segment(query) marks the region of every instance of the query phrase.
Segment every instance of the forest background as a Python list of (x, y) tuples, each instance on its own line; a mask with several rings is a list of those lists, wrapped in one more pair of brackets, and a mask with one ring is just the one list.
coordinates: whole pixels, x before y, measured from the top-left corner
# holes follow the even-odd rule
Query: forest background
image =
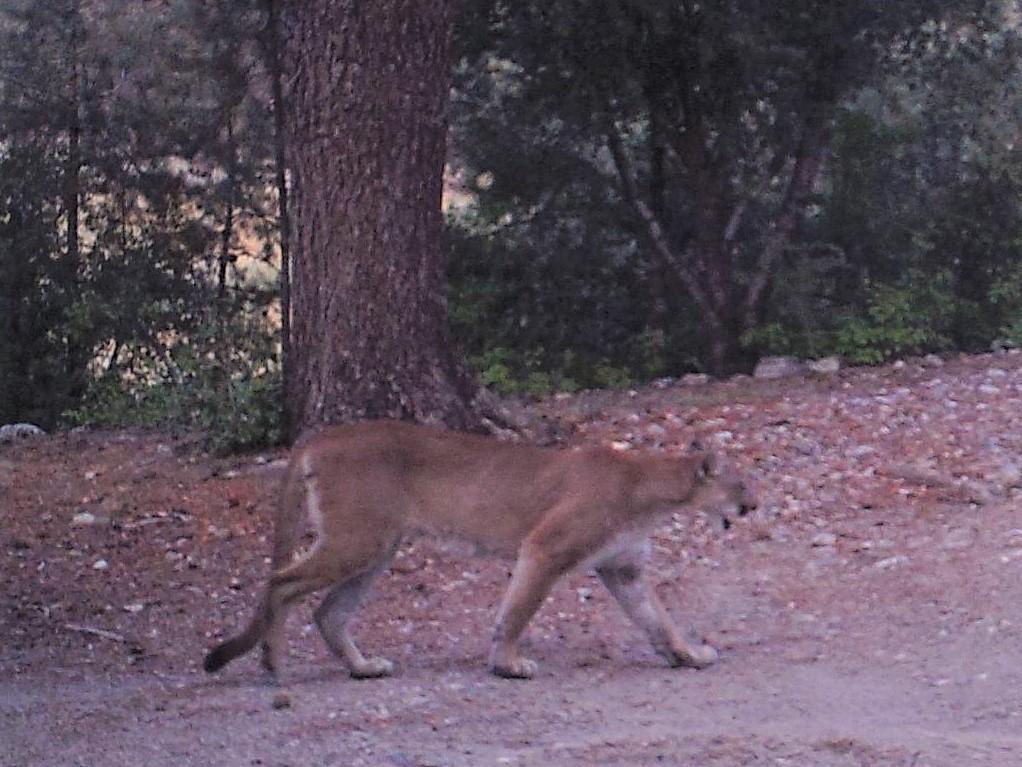
[[(523, 2), (461, 2), (453, 22), (453, 74), (446, 182), (449, 312), (452, 335), (482, 382), (502, 394), (539, 395), (705, 371), (717, 375), (747, 371), (763, 354), (840, 355), (853, 364), (874, 364), (908, 354), (1022, 343), (1022, 110), (1019, 14), (1013, 3), (811, 2), (668, 2), (625, 0)], [(0, 422), (29, 421), (47, 426), (180, 423), (205, 429), (217, 450), (255, 447), (281, 439), (281, 290), (280, 193), (287, 183), (279, 152), (275, 93), (288, 91), (275, 64), (278, 44), (268, 0), (4, 0), (0, 5)]]

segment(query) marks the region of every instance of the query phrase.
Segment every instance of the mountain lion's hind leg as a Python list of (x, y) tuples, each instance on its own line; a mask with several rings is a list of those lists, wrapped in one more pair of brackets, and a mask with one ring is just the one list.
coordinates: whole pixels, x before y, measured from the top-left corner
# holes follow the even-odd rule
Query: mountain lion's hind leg
[(388, 676), (393, 672), (393, 663), (385, 658), (377, 657), (365, 658), (348, 631), (348, 622), (369, 587), (388, 562), (393, 552), (392, 548), (388, 554), (369, 569), (337, 585), (329, 592), (315, 612), (315, 621), (324, 640), (333, 652), (346, 663), (353, 678), (364, 679)]
[(330, 586), (331, 579), (324, 573), (318, 560), (322, 557), (314, 550), (297, 562), (277, 573), (271, 575), (266, 598), (266, 629), (262, 645), (262, 666), (276, 683), (285, 642), (284, 631), (287, 615), (291, 607), (302, 597)]

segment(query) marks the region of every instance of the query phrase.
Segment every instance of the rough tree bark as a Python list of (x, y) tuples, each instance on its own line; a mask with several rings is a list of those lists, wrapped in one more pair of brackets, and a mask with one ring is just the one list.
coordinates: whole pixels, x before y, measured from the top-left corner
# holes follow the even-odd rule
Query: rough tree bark
[(286, 397), (292, 431), (322, 423), (385, 417), (444, 423), (456, 429), (480, 429), (483, 422), (472, 405), (478, 389), (451, 351), (446, 317), (445, 256), (442, 240), (441, 198), (449, 82), (448, 38), (449, 0), (309, 0), (281, 6), (285, 72), (288, 83), (287, 162), (292, 175), (290, 244), (292, 249), (291, 322), (291, 370)]

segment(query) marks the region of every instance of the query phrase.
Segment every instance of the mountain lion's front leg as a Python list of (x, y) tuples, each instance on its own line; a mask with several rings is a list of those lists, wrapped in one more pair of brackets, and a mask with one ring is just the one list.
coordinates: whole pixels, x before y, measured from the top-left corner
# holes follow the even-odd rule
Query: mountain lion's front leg
[(523, 547), (513, 571), (509, 586), (498, 611), (490, 661), (491, 670), (495, 675), (507, 678), (526, 679), (533, 677), (537, 670), (537, 663), (521, 655), (518, 648), (519, 641), (528, 623), (548, 594), (553, 584), (562, 572), (527, 547)]
[(672, 621), (666, 609), (642, 572), (647, 556), (647, 546), (643, 545), (620, 553), (600, 564), (596, 569), (602, 581), (632, 621), (646, 632), (655, 650), (673, 666), (703, 668), (712, 664), (718, 659), (718, 652), (709, 644), (695, 644), (687, 642)]

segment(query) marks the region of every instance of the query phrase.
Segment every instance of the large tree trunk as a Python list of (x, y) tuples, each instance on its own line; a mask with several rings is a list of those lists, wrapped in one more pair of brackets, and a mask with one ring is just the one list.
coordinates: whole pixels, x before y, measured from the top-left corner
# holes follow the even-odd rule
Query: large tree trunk
[(451, 352), (447, 325), (441, 203), (449, 81), (447, 0), (309, 0), (283, 5), (285, 71), (290, 81), (287, 156), (292, 178), (291, 214), (292, 279), (292, 370), (286, 394), (292, 430), (322, 423), (384, 417), (439, 422), (461, 429), (478, 428), (482, 422), (471, 406), (477, 388)]

